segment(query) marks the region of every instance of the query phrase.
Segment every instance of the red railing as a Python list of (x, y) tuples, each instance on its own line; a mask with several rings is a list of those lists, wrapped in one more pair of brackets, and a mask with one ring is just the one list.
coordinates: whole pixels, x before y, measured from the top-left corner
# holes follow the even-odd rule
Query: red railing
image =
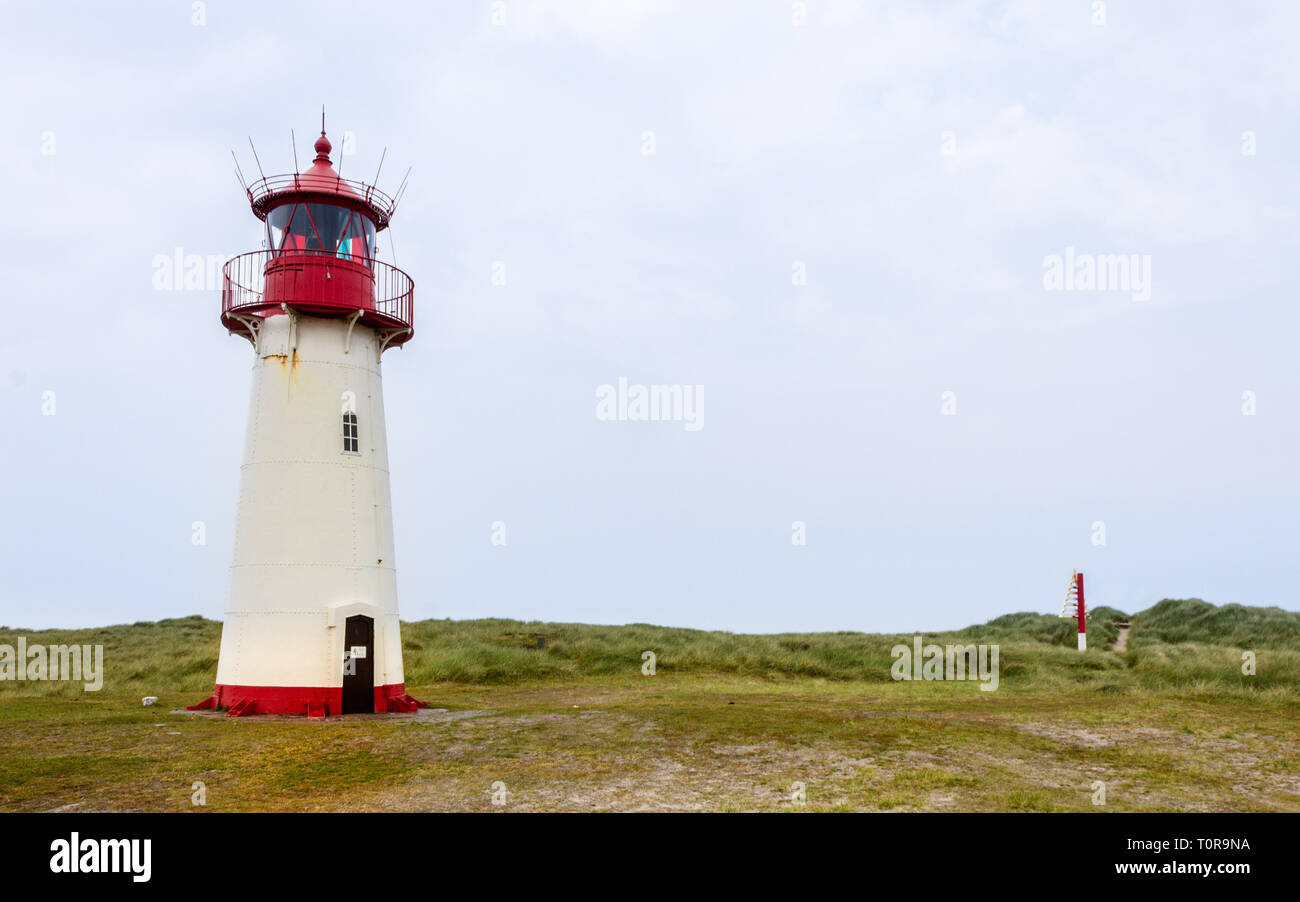
[[(244, 334), (249, 332), (239, 317), (264, 317), (278, 313), (282, 303), (316, 315), (343, 315), (360, 310), (362, 321), (377, 328), (408, 331), (406, 335), (394, 338), (390, 344), (404, 343), (413, 331), (413, 280), (401, 270), (377, 260), (353, 256), (347, 257), (320, 251), (272, 251), (262, 250), (239, 255), (227, 261), (223, 266), (222, 318), (227, 327)], [(267, 287), (268, 274), (272, 281), (271, 291)]]
[(247, 188), (250, 203), (259, 216), (264, 218), (270, 199), (283, 192), (289, 191), (300, 193), (327, 191), (337, 192), (345, 186), (361, 198), (377, 215), (377, 226), (382, 229), (387, 224), (395, 209), (396, 200), (373, 186), (360, 181), (309, 174), (294, 173), (266, 177), (252, 183)]

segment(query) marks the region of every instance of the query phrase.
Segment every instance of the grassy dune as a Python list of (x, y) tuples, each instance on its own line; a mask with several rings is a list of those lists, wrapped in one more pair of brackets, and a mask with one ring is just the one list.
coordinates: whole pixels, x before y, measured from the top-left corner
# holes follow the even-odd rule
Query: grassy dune
[[(447, 712), (395, 718), (243, 719), (168, 713), (207, 694), (214, 679), (221, 624), (196, 617), (74, 631), (32, 631), (0, 627), (0, 643), (103, 644), (105, 688), (88, 694), (76, 684), (0, 682), (0, 810), (659, 810), (1300, 810), (1300, 615), (1279, 610), (1168, 600), (1134, 616), (1127, 652), (1108, 651), (1124, 613), (1101, 607), (1093, 612), (1088, 653), (1075, 651), (1072, 622), (1033, 613), (1012, 614), (958, 631), (923, 635), (934, 644), (999, 644), (999, 690), (980, 692), (978, 683), (893, 681), (890, 649), (914, 636), (850, 633), (743, 635), (659, 627), (435, 620), (403, 624), (407, 688)], [(642, 652), (656, 654), (656, 675), (642, 675)], [(490, 786), (506, 784), (506, 806), (493, 806)], [(195, 780), (206, 785), (206, 806), (190, 802)], [(1243, 650), (1256, 654), (1256, 674), (1242, 674)], [(1095, 780), (1106, 784), (1106, 804), (1095, 805)], [(143, 695), (160, 696), (158, 707), (141, 708)]]

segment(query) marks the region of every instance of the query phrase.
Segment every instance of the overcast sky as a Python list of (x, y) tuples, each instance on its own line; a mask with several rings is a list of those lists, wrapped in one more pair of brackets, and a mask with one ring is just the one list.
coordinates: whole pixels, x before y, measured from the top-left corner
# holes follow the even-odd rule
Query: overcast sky
[[(1085, 571), (1089, 602), (1135, 611), (1168, 596), (1300, 609), (1295, 568), (1300, 530), (1300, 374), (1296, 285), (1300, 140), (1300, 4), (1108, 1), (901, 3), (830, 2), (232, 3), (214, 1), (8, 7), (0, 37), (0, 160), (5, 200), (0, 375), (5, 516), (0, 521), (0, 625), (86, 626), (223, 611), (252, 359), (251, 347), (219, 325), (220, 286), (156, 290), (156, 258), (177, 253), (227, 257), (261, 247), (261, 232), (233, 175), (232, 148), (251, 173), (250, 134), (267, 173), (292, 171), (291, 128), (305, 167), (324, 102), (337, 164), (344, 130), (355, 135), (342, 174), (370, 180), (387, 146), (380, 186), (390, 190), (415, 167), (384, 253), (416, 280), (416, 339), (384, 357), (400, 607), (405, 619), (499, 617), (607, 623), (642, 622), (744, 631), (954, 628), (1015, 610), (1058, 611), (1071, 569)], [(598, 420), (595, 393), (623, 376), (632, 384), (702, 386), (701, 424)], [(1051, 258), (1135, 255), (1140, 284), (1119, 291), (1045, 288)]]

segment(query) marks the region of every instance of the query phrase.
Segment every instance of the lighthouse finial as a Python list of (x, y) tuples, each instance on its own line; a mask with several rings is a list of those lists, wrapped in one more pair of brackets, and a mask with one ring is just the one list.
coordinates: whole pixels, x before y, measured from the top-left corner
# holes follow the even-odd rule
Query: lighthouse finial
[(322, 124), (321, 135), (314, 144), (314, 148), (317, 154), (314, 161), (330, 163), (329, 154), (332, 148), (332, 144), (326, 136), (325, 127), (325, 106), (322, 104)]

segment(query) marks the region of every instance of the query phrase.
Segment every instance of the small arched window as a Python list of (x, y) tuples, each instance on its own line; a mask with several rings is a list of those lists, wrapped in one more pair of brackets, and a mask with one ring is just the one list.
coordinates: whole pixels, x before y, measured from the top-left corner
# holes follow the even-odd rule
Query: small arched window
[(359, 453), (358, 421), (355, 413), (350, 412), (343, 414), (343, 451), (350, 453)]

